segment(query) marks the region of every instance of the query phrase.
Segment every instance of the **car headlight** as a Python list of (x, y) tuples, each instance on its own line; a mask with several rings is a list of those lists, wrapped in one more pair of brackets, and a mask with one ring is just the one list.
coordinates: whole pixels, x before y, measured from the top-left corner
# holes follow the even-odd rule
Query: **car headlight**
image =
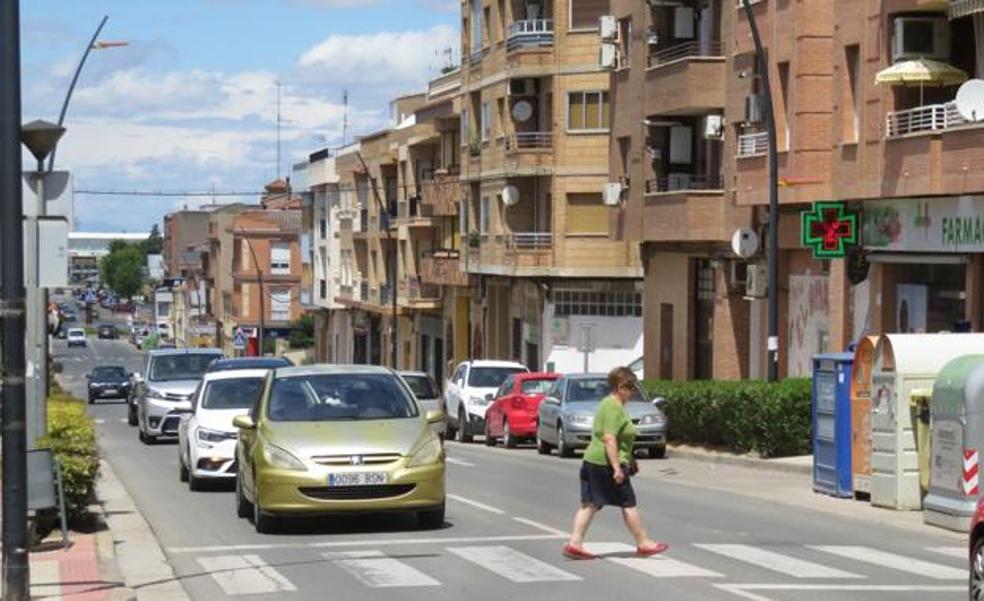
[(648, 414), (640, 417), (640, 424), (645, 425), (662, 425), (665, 423), (665, 419), (663, 416), (652, 414)]
[(230, 437), (226, 433), (205, 428), (198, 428), (196, 432), (197, 439), (201, 442), (210, 443), (220, 443)]
[(414, 453), (411, 456), (408, 462), (407, 467), (413, 468), (433, 463), (443, 459), (444, 450), (440, 440), (434, 436)]
[(166, 400), (164, 393), (153, 389), (148, 389), (145, 396), (149, 399), (160, 400)]
[(278, 469), (298, 471), (306, 471), (306, 467), (299, 459), (289, 452), (279, 447), (267, 443), (263, 448), (263, 456), (266, 463)]
[(568, 421), (573, 424), (586, 425), (592, 424), (594, 419), (594, 415), (580, 414), (572, 414), (568, 416)]

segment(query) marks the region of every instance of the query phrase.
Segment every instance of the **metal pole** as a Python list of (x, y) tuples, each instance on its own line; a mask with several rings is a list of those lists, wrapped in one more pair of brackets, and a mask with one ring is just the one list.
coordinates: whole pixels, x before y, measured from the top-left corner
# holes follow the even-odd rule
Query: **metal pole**
[(47, 290), (41, 286), (41, 223), (46, 215), (45, 178), (44, 164), (43, 159), (37, 161), (37, 170), (36, 174), (37, 188), (35, 200), (36, 214), (33, 232), (33, 242), (34, 249), (33, 260), (35, 288), (33, 292), (36, 302), (28, 307), (28, 311), (32, 313), (34, 334), (35, 356), (34, 360), (35, 368), (34, 397), (29, 405), (28, 434), (28, 446), (33, 449), (37, 440), (46, 434), (46, 401), (48, 389), (47, 382), (48, 375), (47, 362), (48, 355)]
[(259, 291), (259, 329), (258, 333), (259, 355), (261, 358), (264, 354), (264, 350), (263, 346), (264, 342), (265, 316), (264, 289), (264, 285), (262, 276), (262, 272), (250, 239), (244, 230), (240, 230), (244, 237), (253, 260), (257, 276)]
[[(61, 108), (57, 124), (62, 127), (70, 101), (84, 65), (103, 28), (108, 20), (108, 15), (103, 17), (99, 25), (95, 31), (80, 60), (75, 71)], [(49, 158), (48, 167), (48, 171), (52, 171), (54, 166), (57, 144), (52, 150)]]
[(769, 213), (767, 250), (768, 272), (768, 380), (773, 382), (778, 380), (778, 360), (779, 344), (778, 333), (779, 311), (779, 260), (778, 237), (779, 217), (778, 194), (778, 169), (777, 138), (767, 56), (763, 47), (753, 10), (749, 0), (742, 0), (742, 4), (749, 23), (757, 55), (758, 75), (762, 84), (762, 96), (764, 100), (765, 123), (768, 141), (769, 171)]
[(29, 569), (27, 543), (27, 481), (25, 378), (25, 301), (23, 253), (23, 201), (21, 187), (21, 147), (20, 136), (21, 114), (19, 1), (0, 1), (0, 322), (2, 326), (2, 405), (0, 409), (0, 453), (2, 457), (2, 559), (3, 601), (27, 601), (29, 597)]

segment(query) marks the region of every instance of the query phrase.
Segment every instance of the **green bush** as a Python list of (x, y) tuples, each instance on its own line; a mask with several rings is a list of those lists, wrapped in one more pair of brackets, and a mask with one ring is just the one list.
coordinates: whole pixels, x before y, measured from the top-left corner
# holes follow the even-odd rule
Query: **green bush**
[(48, 435), (40, 441), (39, 447), (51, 448), (56, 459), (60, 462), (66, 503), (66, 510), (70, 525), (80, 525), (87, 516), (87, 508), (93, 491), (94, 483), (99, 471), (99, 455), (94, 424), (86, 412), (86, 406), (84, 402), (62, 393), (50, 396), (47, 405)]
[(810, 379), (789, 379), (774, 383), (755, 381), (696, 381), (692, 382), (652, 381), (644, 383), (650, 394), (664, 397), (666, 401), (665, 410), (669, 424), (668, 436), (670, 441), (712, 447), (722, 447), (736, 453), (756, 452), (765, 457), (777, 457), (809, 454), (811, 450), (812, 400), (812, 385)]

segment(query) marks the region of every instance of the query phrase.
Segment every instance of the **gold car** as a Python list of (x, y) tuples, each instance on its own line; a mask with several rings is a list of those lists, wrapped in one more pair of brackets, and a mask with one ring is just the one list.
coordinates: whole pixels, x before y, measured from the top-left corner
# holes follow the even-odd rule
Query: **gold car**
[(423, 527), (438, 528), (443, 524), (445, 512), (445, 466), (443, 444), (428, 425), (442, 420), (441, 412), (422, 412), (410, 389), (394, 372), (386, 368), (367, 366), (315, 366), (276, 369), (267, 376), (259, 398), (249, 415), (237, 417), (233, 423), (238, 428), (236, 498), (238, 516), (251, 517), (258, 532), (275, 530), (277, 516), (364, 512), (406, 511), (415, 513)]

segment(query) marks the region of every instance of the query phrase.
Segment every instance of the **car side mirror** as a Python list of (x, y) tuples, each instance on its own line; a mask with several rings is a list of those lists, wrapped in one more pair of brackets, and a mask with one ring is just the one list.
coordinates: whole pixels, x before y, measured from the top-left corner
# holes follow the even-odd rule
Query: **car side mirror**
[(551, 405), (560, 405), (560, 400), (554, 397), (547, 397), (544, 402)]
[(256, 428), (256, 424), (250, 416), (246, 415), (240, 415), (233, 418), (233, 426), (241, 430), (251, 430)]
[(438, 424), (444, 421), (444, 415), (443, 411), (439, 410), (428, 410), (425, 415), (425, 418), (428, 424)]
[(664, 397), (659, 396), (652, 399), (652, 404), (657, 408), (662, 410), (668, 402)]

